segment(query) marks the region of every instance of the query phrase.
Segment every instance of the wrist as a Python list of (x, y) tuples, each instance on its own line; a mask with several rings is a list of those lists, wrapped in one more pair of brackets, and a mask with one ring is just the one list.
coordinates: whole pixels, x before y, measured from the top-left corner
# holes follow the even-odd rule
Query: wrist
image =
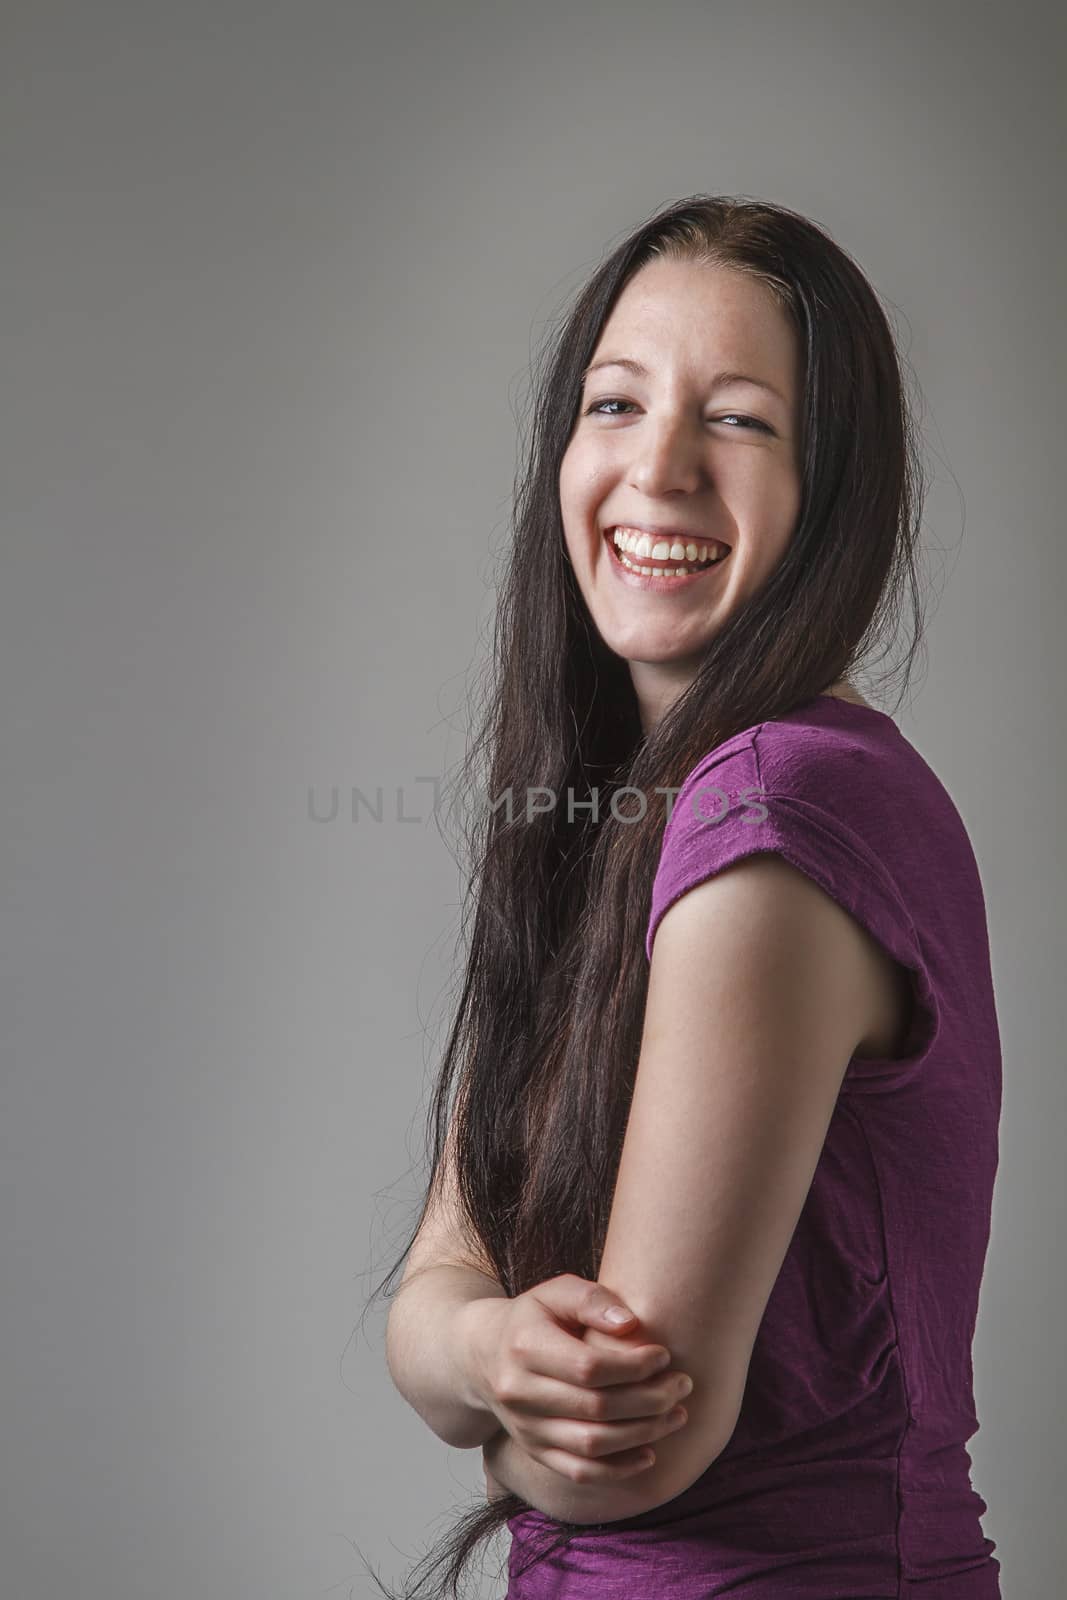
[(487, 1377), (491, 1353), (499, 1340), (500, 1315), (508, 1300), (505, 1296), (490, 1296), (469, 1300), (458, 1309), (455, 1323), (457, 1380), (464, 1403), (473, 1409), (481, 1411), (498, 1421)]

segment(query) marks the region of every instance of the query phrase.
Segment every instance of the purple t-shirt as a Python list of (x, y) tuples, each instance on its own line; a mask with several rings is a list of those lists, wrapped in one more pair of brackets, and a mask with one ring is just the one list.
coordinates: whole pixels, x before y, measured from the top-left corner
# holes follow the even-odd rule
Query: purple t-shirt
[(663, 913), (684, 892), (745, 855), (770, 850), (788, 859), (842, 905), (912, 974), (913, 1014), (903, 1052), (896, 1058), (850, 1059), (809, 1193), (757, 1334), (738, 1423), (724, 1451), (686, 1492), (652, 1512), (587, 1530), (522, 1576), (518, 1569), (558, 1526), (532, 1509), (510, 1519), (509, 1600), (801, 1600), (1000, 1600), (999, 1562), (979, 1520), (987, 1505), (971, 1484), (967, 1442), (978, 1429), (973, 1392), (972, 1347), (998, 1161), (1001, 1057), (982, 884), (966, 829), (943, 784), (889, 716), (866, 706), (824, 696), (728, 739), (692, 769), (669, 814), (653, 889), (646, 954)]

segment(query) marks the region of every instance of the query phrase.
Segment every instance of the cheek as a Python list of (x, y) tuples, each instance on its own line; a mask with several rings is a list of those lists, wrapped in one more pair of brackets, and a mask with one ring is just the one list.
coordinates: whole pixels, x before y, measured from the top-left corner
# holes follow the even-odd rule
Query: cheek
[(598, 484), (611, 477), (613, 473), (612, 452), (604, 447), (604, 443), (587, 435), (577, 434), (572, 437), (561, 460), (560, 473), (561, 490), (565, 488), (571, 497), (588, 498)]
[(572, 445), (562, 459), (559, 477), (559, 496), (565, 534), (569, 543), (588, 539), (588, 528), (595, 523), (599, 506), (608, 491), (601, 466), (588, 451)]
[(734, 513), (743, 518), (749, 518), (771, 543), (784, 545), (790, 537), (795, 525), (801, 502), (801, 486), (794, 470), (783, 463), (773, 471), (740, 475), (733, 486), (735, 492)]
[(802, 487), (795, 473), (790, 473), (780, 487), (776, 507), (776, 522), (779, 529), (783, 550), (790, 541), (794, 533), (800, 509), (802, 497)]

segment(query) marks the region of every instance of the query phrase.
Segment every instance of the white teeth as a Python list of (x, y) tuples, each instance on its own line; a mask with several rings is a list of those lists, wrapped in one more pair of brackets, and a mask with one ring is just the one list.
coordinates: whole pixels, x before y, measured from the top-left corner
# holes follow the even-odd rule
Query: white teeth
[[(654, 543), (650, 535), (622, 527), (616, 527), (612, 532), (613, 543), (620, 552), (625, 552), (638, 560), (650, 558), (661, 561), (665, 559), (695, 563), (717, 562), (729, 554), (729, 548), (717, 541), (683, 543), (679, 541), (660, 540)], [(671, 569), (639, 566), (633, 561), (626, 561), (626, 566), (645, 575), (671, 575)]]

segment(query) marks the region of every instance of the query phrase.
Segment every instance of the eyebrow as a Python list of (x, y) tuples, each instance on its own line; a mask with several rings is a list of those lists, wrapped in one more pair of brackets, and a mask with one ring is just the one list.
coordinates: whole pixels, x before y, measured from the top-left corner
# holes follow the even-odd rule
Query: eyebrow
[[(785, 398), (776, 387), (765, 380), (733, 370), (719, 371), (712, 380), (711, 388), (715, 388), (744, 383), (764, 389), (786, 404)], [(606, 367), (620, 367), (631, 372), (636, 376), (646, 378), (650, 376), (648, 369), (634, 359), (623, 357), (616, 358), (604, 358), (588, 366), (581, 375), (582, 385), (595, 372)]]

